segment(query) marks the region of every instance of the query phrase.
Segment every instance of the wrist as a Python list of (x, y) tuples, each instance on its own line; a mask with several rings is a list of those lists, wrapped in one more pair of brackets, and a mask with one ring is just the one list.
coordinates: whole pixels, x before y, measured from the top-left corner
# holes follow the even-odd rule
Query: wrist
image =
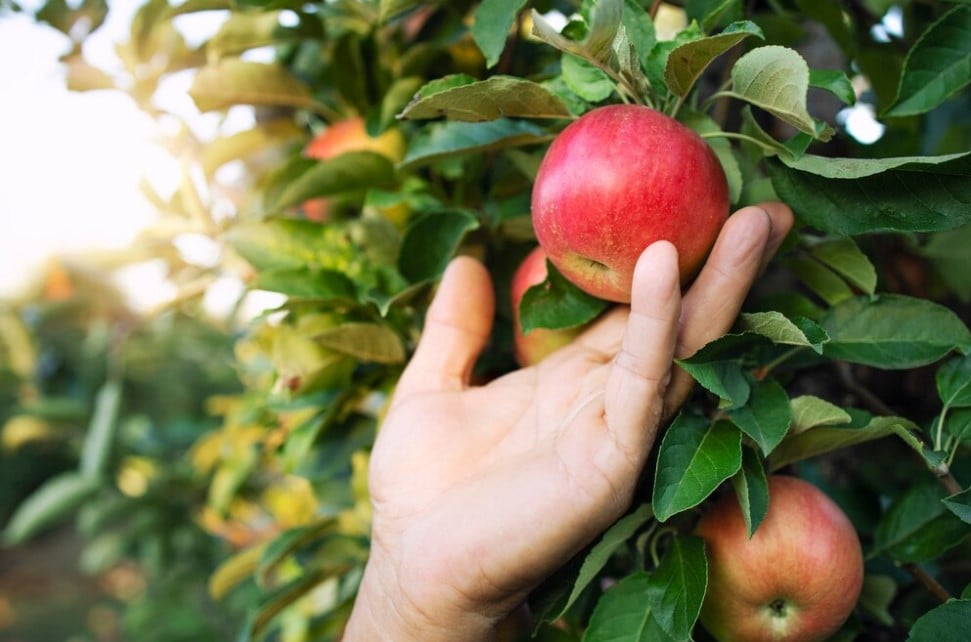
[(454, 608), (433, 599), (424, 604), (421, 597), (426, 591), (411, 592), (399, 583), (386, 565), (382, 565), (373, 557), (368, 562), (352, 611), (341, 642), (492, 642), (496, 636), (497, 620), (474, 612)]

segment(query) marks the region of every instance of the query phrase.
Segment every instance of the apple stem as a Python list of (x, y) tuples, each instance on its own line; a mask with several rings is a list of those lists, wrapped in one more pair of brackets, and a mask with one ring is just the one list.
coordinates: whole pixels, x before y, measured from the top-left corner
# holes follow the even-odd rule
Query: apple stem
[(661, 4), (661, 0), (653, 0), (648, 12), (652, 22), (655, 20)]

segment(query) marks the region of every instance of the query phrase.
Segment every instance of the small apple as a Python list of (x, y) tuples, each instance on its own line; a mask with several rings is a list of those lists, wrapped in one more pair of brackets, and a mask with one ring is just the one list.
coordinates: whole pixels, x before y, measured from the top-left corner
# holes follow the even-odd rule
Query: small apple
[(713, 505), (699, 522), (696, 532), (705, 539), (709, 566), (708, 588), (701, 614), (701, 623), (720, 642), (817, 642), (828, 639), (845, 621), (857, 603), (863, 583), (863, 558), (859, 539), (849, 519), (829, 497), (810, 483), (791, 476), (770, 476), (769, 481), (769, 507), (766, 515), (750, 540), (739, 504), (734, 495), (727, 495)]
[(613, 105), (593, 109), (566, 127), (553, 141), (539, 168), (532, 192), (532, 221), (539, 242), (560, 272), (587, 293), (609, 301), (629, 302), (635, 262), (643, 250), (656, 240), (668, 240), (677, 247), (682, 283), (689, 281), (709, 252), (729, 212), (728, 186), (722, 167), (712, 149), (693, 130), (648, 107), (635, 105)]
[[(364, 119), (358, 116), (335, 122), (329, 126), (309, 142), (304, 150), (304, 157), (320, 160), (328, 160), (349, 152), (366, 151), (378, 153), (397, 163), (404, 157), (405, 141), (400, 129), (390, 128), (375, 138), (371, 136), (366, 131)], [(328, 220), (331, 201), (326, 198), (317, 198), (305, 202), (302, 207), (306, 218), (315, 221), (324, 221)]]
[(523, 333), (519, 318), (519, 307), (524, 294), (531, 286), (545, 282), (547, 275), (546, 255), (541, 247), (537, 247), (528, 254), (518, 267), (511, 282), (510, 290), (514, 323), (514, 352), (516, 361), (522, 366), (534, 365), (553, 352), (571, 342), (580, 333), (580, 328), (553, 329), (535, 328), (527, 334)]

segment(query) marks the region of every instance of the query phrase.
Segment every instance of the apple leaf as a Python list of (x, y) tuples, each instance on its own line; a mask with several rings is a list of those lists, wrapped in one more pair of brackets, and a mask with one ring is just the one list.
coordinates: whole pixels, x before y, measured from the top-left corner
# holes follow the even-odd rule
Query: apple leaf
[(425, 127), (410, 140), (403, 167), (411, 168), (452, 157), (486, 152), (505, 148), (547, 142), (552, 136), (545, 130), (525, 121), (503, 118), (487, 122), (471, 123), (449, 121), (432, 123)]
[(835, 426), (849, 424), (852, 420), (851, 415), (841, 408), (823, 399), (810, 395), (804, 395), (790, 399), (792, 422), (790, 434), (797, 434), (819, 426)]
[(685, 98), (706, 68), (717, 58), (750, 36), (755, 36), (764, 39), (761, 29), (756, 24), (749, 21), (744, 21), (731, 24), (720, 34), (692, 41), (678, 46), (669, 53), (665, 66), (664, 76), (667, 87), (673, 94), (681, 98)]
[(300, 21), (304, 29), (282, 26), (280, 22), (281, 11), (266, 11), (264, 12), (232, 12), (212, 38), (206, 44), (206, 52), (211, 60), (239, 54), (248, 50), (294, 40), (304, 34), (310, 35), (305, 25), (313, 24), (312, 21)]
[(971, 489), (965, 489), (964, 491), (948, 496), (942, 500), (946, 507), (955, 515), (961, 519), (965, 523), (971, 524)]
[(580, 326), (594, 319), (607, 307), (608, 303), (581, 290), (561, 274), (551, 262), (547, 261), (547, 278), (543, 283), (532, 286), (526, 290), (520, 303), (520, 321), (524, 334), (538, 328), (560, 329)]
[(316, 105), (308, 86), (279, 65), (245, 61), (238, 58), (228, 57), (203, 67), (195, 74), (189, 94), (201, 112), (224, 110), (236, 105), (286, 106), (313, 109)]
[(525, 4), (525, 0), (483, 0), (474, 12), (474, 21), (471, 28), (473, 39), (485, 57), (487, 68), (491, 68), (498, 62), (517, 16)]
[(225, 239), (233, 249), (258, 270), (265, 270), (310, 267), (347, 271), (348, 264), (358, 259), (356, 250), (351, 244), (344, 231), (335, 226), (325, 229), (316, 223), (301, 220), (276, 218), (264, 220), (236, 223), (226, 235)]
[(688, 358), (675, 360), (677, 364), (694, 378), (698, 383), (734, 408), (743, 405), (747, 402), (750, 392), (749, 383), (745, 376), (742, 361), (743, 356), (757, 350), (773, 346), (764, 336), (750, 332), (745, 333), (724, 335), (704, 346)]
[(826, 265), (811, 256), (803, 255), (798, 255), (785, 258), (783, 262), (807, 287), (831, 306), (837, 305), (854, 297), (854, 292), (842, 277)]
[(938, 370), (936, 374), (936, 383), (939, 395), (945, 407), (971, 407), (971, 355), (955, 357), (945, 362)]
[(79, 462), (79, 469), (82, 475), (92, 477), (108, 474), (108, 462), (115, 442), (123, 396), (123, 386), (121, 380), (111, 379), (103, 384), (96, 397), (94, 409), (86, 431)]
[(653, 504), (657, 519), (663, 522), (676, 514), (700, 504), (724, 481), (736, 473), (742, 467), (741, 432), (727, 421), (709, 422), (706, 418), (682, 412), (667, 430), (660, 445), (653, 494)]
[(66, 517), (79, 508), (95, 493), (101, 488), (104, 482), (99, 476), (82, 475), (79, 471), (68, 471), (48, 479), (21, 502), (7, 522), (3, 534), (3, 541), (10, 546), (22, 543), (45, 528)]
[(928, 259), (939, 276), (962, 303), (971, 303), (971, 254), (966, 249), (971, 246), (971, 225), (965, 225), (957, 229), (939, 232), (929, 235), (926, 244), (918, 250), (920, 255)]
[(784, 439), (791, 422), (791, 413), (788, 395), (782, 385), (772, 378), (759, 381), (752, 381), (750, 385), (751, 393), (745, 405), (728, 410), (729, 417), (734, 424), (755, 442), (766, 457)]
[(915, 621), (911, 628), (906, 642), (966, 642), (968, 621), (971, 621), (971, 599), (952, 599), (926, 612)]
[(396, 182), (394, 165), (389, 159), (379, 153), (364, 151), (356, 151), (342, 154), (330, 159), (318, 161), (286, 187), (277, 197), (273, 205), (277, 208), (284, 208), (299, 204), (314, 198), (373, 188), (389, 188), (394, 186)]
[(769, 499), (768, 482), (762, 461), (758, 454), (750, 448), (743, 448), (742, 467), (731, 479), (732, 484), (741, 509), (749, 537), (754, 533), (767, 513)]
[(365, 323), (347, 323), (327, 330), (313, 337), (316, 342), (336, 352), (352, 356), (361, 361), (389, 364), (402, 363), (406, 356), (402, 340), (390, 327), (375, 323)]
[(443, 117), (452, 120), (471, 122), (489, 121), (504, 117), (519, 118), (572, 118), (570, 112), (560, 99), (542, 85), (528, 80), (511, 76), (497, 75), (485, 80), (450, 88), (416, 98), (403, 111), (399, 117), (406, 119), (427, 119)]
[(971, 527), (949, 511), (943, 502), (943, 492), (936, 482), (930, 481), (913, 485), (891, 505), (878, 524), (874, 533), (873, 553), (886, 554), (898, 562), (923, 562), (937, 557), (962, 542), (971, 532)]
[(887, 369), (908, 369), (932, 363), (955, 349), (966, 349), (971, 346), (971, 332), (953, 311), (932, 301), (900, 295), (887, 294), (874, 297), (859, 297), (848, 300), (832, 308), (820, 322), (831, 338), (823, 347), (826, 357)]
[(411, 222), (402, 240), (398, 263), (399, 270), (403, 276), (413, 283), (419, 283), (436, 278), (442, 273), (460, 245), (463, 238), (470, 231), (478, 228), (479, 222), (473, 214), (459, 209), (424, 213)]
[(865, 294), (875, 294), (877, 282), (877, 276), (875, 267), (852, 238), (846, 237), (826, 240), (812, 246), (809, 251), (814, 257), (832, 269)]
[(898, 589), (897, 582), (891, 577), (887, 575), (869, 573), (865, 576), (859, 600), (859, 605), (862, 610), (871, 616), (882, 625), (889, 627), (893, 625), (895, 620), (890, 611), (890, 607), (897, 595)]
[(971, 408), (959, 408), (948, 413), (945, 420), (945, 427), (950, 435), (959, 441), (966, 441), (971, 440)]
[(958, 5), (946, 13), (923, 33), (907, 54), (896, 97), (885, 113), (889, 116), (907, 116), (925, 113), (938, 106), (971, 82), (971, 5)]
[(275, 147), (279, 148), (304, 136), (304, 132), (290, 120), (279, 119), (260, 124), (260, 126), (224, 137), (217, 138), (207, 143), (201, 151), (201, 161), (202, 167), (207, 176), (211, 177), (215, 171), (230, 161), (247, 158), (254, 154)]
[(651, 576), (644, 571), (637, 571), (621, 580), (607, 591), (599, 600), (591, 616), (588, 627), (583, 636), (583, 642), (674, 642), (660, 626), (653, 614), (647, 596), (650, 589)]
[(610, 60), (613, 54), (612, 46), (621, 26), (624, 10), (624, 0), (599, 0), (593, 7), (590, 15), (588, 31), (583, 43), (586, 50), (591, 57), (602, 62), (606, 62)]
[(788, 318), (780, 312), (776, 311), (744, 313), (740, 316), (740, 324), (743, 329), (766, 337), (775, 343), (779, 344), (810, 347), (817, 353), (821, 353), (823, 344), (830, 339), (824, 329), (811, 320), (804, 317)]
[(797, 51), (784, 47), (771, 45), (756, 48), (739, 58), (732, 70), (732, 89), (724, 94), (741, 99), (765, 110), (801, 131), (821, 140), (828, 140), (830, 133), (819, 127), (807, 110), (806, 105), (809, 82), (809, 66)]
[(777, 446), (768, 459), (767, 466), (769, 472), (774, 472), (792, 463), (895, 434), (902, 429), (913, 429), (917, 427), (909, 420), (901, 417), (875, 417), (863, 425), (831, 425), (821, 424), (801, 432), (792, 432)]
[(673, 538), (661, 562), (650, 576), (647, 594), (653, 617), (664, 632), (674, 640), (689, 640), (692, 629), (698, 617), (707, 588), (707, 561), (704, 548), (704, 540), (699, 537), (678, 535)]
[(356, 300), (355, 283), (341, 272), (310, 267), (298, 267), (296, 268), (272, 269), (258, 272), (252, 288), (285, 294), (293, 300), (311, 300), (319, 302), (352, 302)]
[(619, 520), (607, 530), (586, 556), (575, 580), (571, 591), (565, 602), (549, 620), (552, 621), (562, 617), (566, 612), (576, 601), (584, 590), (597, 576), (610, 560), (615, 551), (626, 542), (645, 524), (653, 518), (653, 513), (650, 504), (643, 504), (637, 509)]
[(824, 90), (835, 96), (844, 103), (848, 105), (853, 105), (856, 101), (856, 96), (852, 83), (844, 71), (838, 70), (810, 69), (809, 86)]
[(908, 232), (950, 230), (971, 221), (971, 154), (964, 153), (947, 156), (872, 160), (828, 159), (807, 154), (799, 161), (768, 159), (766, 166), (773, 185), (780, 198), (790, 204), (802, 221), (820, 230), (846, 236), (866, 233), (899, 231)]
[(615, 84), (606, 73), (583, 58), (568, 54), (563, 54), (561, 62), (561, 72), (563, 80), (569, 89), (585, 100), (592, 103), (599, 102), (609, 97), (615, 90)]

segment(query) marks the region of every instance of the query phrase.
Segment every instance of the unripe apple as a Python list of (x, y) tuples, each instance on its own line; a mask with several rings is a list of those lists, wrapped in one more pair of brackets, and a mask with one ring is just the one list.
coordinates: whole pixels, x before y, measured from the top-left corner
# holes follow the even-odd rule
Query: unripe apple
[(517, 362), (522, 366), (534, 365), (556, 350), (570, 343), (580, 332), (580, 328), (553, 329), (537, 328), (532, 330), (527, 334), (523, 333), (519, 317), (519, 307), (524, 294), (531, 286), (545, 282), (547, 274), (546, 256), (541, 247), (537, 247), (528, 254), (518, 267), (511, 282), (510, 290), (514, 323), (514, 352)]
[(705, 540), (709, 566), (708, 588), (701, 614), (701, 623), (720, 642), (818, 642), (828, 639), (845, 621), (857, 603), (863, 583), (863, 558), (859, 539), (847, 516), (826, 494), (806, 481), (791, 476), (771, 476), (769, 480), (769, 504), (766, 516), (750, 539), (735, 495), (727, 495), (713, 505), (698, 523), (697, 531)]
[(677, 247), (682, 283), (688, 281), (696, 272), (710, 250), (729, 212), (728, 185), (722, 168), (712, 149), (692, 130), (669, 117), (645, 106), (614, 105), (593, 109), (566, 127), (554, 140), (541, 163), (532, 192), (532, 217), (536, 236), (550, 259), (563, 275), (589, 294), (611, 301), (629, 302), (634, 268), (640, 253), (656, 240), (668, 240)]
[[(304, 155), (309, 158), (320, 160), (328, 160), (349, 152), (366, 151), (378, 153), (396, 163), (403, 158), (405, 150), (405, 141), (401, 132), (396, 128), (389, 129), (376, 137), (368, 135), (363, 117), (352, 117), (332, 124), (310, 141), (304, 150)], [(326, 198), (317, 198), (303, 203), (304, 215), (310, 220), (325, 221), (329, 217), (330, 200)]]

